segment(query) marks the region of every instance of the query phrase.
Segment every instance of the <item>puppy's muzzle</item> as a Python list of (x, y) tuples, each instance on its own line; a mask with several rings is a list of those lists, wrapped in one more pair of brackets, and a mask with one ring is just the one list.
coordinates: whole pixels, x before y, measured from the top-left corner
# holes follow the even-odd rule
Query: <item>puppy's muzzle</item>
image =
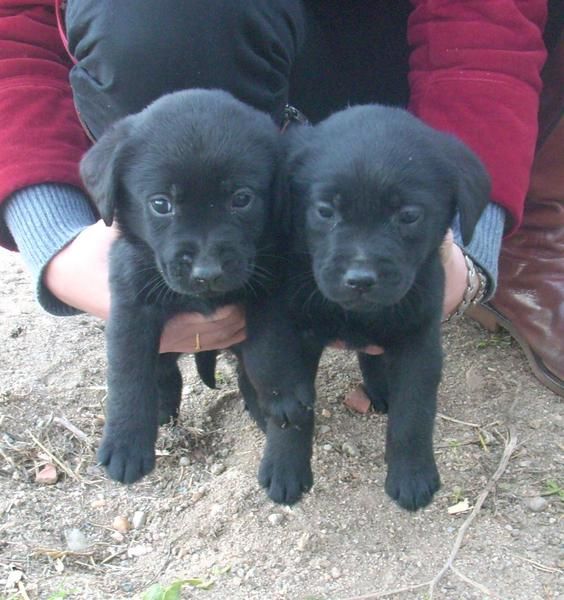
[(190, 288), (197, 293), (203, 293), (217, 291), (222, 291), (224, 272), (219, 263), (212, 264), (196, 265), (192, 270), (190, 281)]
[(346, 271), (343, 277), (343, 285), (355, 294), (362, 295), (370, 291), (377, 283), (378, 277), (376, 272), (370, 269), (352, 268)]
[(348, 310), (373, 310), (375, 306), (387, 305), (398, 301), (407, 290), (407, 279), (401, 268), (392, 261), (384, 260), (374, 261), (352, 261), (340, 267), (321, 269), (321, 278), (318, 282), (324, 295)]
[(245, 260), (233, 257), (222, 259), (218, 257), (206, 255), (195, 256), (191, 253), (179, 252), (167, 270), (169, 274), (169, 287), (180, 293), (201, 296), (211, 296), (228, 292), (239, 287), (244, 284), (246, 269), (246, 264)]

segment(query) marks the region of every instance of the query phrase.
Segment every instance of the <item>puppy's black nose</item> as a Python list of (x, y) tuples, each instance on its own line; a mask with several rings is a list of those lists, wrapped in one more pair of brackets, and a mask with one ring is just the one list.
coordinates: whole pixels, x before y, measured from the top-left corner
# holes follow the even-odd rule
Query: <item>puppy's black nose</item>
[(222, 270), (217, 266), (198, 266), (193, 268), (191, 280), (193, 290), (202, 292), (213, 289), (222, 276)]
[(351, 288), (360, 293), (363, 293), (368, 291), (375, 285), (377, 280), (375, 272), (362, 269), (349, 269), (344, 276), (344, 284), (349, 288)]

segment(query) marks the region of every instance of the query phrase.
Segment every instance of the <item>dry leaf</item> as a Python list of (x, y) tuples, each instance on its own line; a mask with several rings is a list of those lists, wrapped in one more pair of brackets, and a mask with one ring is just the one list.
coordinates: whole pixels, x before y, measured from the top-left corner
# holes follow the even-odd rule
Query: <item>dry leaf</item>
[(474, 507), (470, 506), (467, 498), (465, 498), (456, 504), (451, 506), (447, 509), (449, 514), (453, 515), (462, 513), (467, 512)]

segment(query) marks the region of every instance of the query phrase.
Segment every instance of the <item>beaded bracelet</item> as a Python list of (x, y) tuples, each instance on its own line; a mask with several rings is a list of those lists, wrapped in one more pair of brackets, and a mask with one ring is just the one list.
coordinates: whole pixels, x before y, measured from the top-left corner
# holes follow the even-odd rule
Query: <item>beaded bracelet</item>
[(466, 264), (468, 270), (467, 285), (461, 302), (456, 309), (456, 310), (443, 320), (444, 323), (453, 321), (461, 317), (470, 306), (478, 304), (483, 300), (487, 293), (488, 284), (486, 276), (480, 266), (474, 263), (470, 256), (463, 250), (463, 254)]

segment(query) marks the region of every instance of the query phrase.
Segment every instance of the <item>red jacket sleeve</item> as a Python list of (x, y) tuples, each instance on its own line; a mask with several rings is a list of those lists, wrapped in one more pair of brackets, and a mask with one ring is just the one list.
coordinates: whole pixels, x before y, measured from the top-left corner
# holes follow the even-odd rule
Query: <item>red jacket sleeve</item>
[(414, 9), (409, 20), (408, 39), (412, 49), (410, 64), (411, 111), (432, 126), (455, 134), (469, 145), (483, 160), (492, 178), (494, 200), (506, 208), (512, 217), (511, 228), (515, 228), (520, 224), (536, 142), (538, 103), (541, 86), (540, 72), (546, 57), (542, 34), (546, 18), (546, 0), (413, 0)]
[[(89, 144), (75, 111), (68, 76), (71, 65), (59, 35), (54, 8), (54, 0), (19, 1), (11, 0), (0, 0), (0, 203), (16, 190), (30, 185), (48, 182), (55, 182), (81, 186), (77, 163)], [(4, 227), (0, 227), (0, 244), (14, 247)]]

